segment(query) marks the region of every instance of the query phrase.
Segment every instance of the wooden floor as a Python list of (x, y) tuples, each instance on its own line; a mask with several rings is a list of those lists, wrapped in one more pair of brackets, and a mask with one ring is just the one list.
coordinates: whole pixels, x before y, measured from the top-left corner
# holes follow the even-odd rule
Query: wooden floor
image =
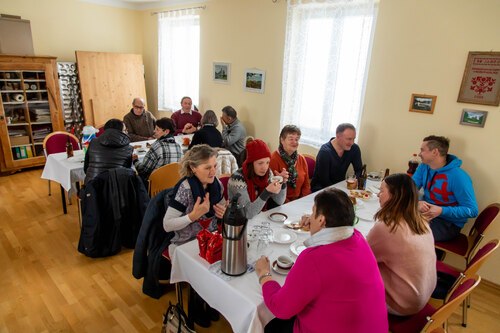
[[(132, 250), (128, 250), (112, 257), (101, 259), (88, 258), (76, 251), (79, 234), (76, 204), (68, 206), (68, 215), (62, 214), (58, 183), (52, 183), (53, 195), (48, 197), (47, 181), (40, 179), (41, 169), (24, 170), (13, 175), (0, 177), (0, 332), (160, 332), (162, 314), (168, 302), (176, 300), (173, 289), (158, 301), (142, 294), (142, 280), (136, 280), (131, 273)], [(461, 328), (459, 310), (450, 320), (450, 332), (488, 333), (500, 331), (500, 290), (482, 283), (473, 295), (468, 328)], [(231, 332), (230, 325), (222, 318), (209, 329), (196, 328), (198, 332)]]

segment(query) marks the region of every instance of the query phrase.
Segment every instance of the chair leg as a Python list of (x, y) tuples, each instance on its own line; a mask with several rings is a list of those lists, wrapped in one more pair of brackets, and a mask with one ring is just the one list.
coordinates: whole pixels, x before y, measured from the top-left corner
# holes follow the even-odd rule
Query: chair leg
[(462, 312), (462, 325), (463, 327), (467, 327), (467, 300), (466, 298), (463, 302), (462, 307), (463, 307)]
[(49, 179), (48, 182), (48, 195), (51, 196), (51, 183)]

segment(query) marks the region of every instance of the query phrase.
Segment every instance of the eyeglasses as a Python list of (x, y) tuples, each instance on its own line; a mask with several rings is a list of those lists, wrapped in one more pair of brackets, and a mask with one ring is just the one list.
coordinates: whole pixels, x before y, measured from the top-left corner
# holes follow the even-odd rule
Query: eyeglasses
[(144, 106), (139, 106), (133, 105), (133, 108), (140, 109), (144, 109)]

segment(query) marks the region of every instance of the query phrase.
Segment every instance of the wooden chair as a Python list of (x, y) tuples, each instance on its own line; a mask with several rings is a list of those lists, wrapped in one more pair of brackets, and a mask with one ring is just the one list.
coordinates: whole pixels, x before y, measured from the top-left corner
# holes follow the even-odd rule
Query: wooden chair
[(173, 187), (181, 179), (179, 172), (180, 165), (178, 162), (174, 162), (156, 169), (152, 172), (149, 178), (149, 185), (148, 192), (150, 197), (154, 197), (158, 193), (165, 189)]
[(473, 226), (470, 231), (468, 236), (459, 233), (459, 236), (452, 240), (444, 242), (436, 242), (435, 247), (440, 250), (447, 252), (456, 254), (462, 257), (466, 260), (466, 264), (468, 264), (483, 238), (485, 232), (491, 224), (499, 218), (500, 207), (500, 203), (493, 203), (483, 209), (476, 219)]
[[(56, 131), (49, 134), (44, 138), (43, 143), (43, 147), (44, 153), (46, 157), (51, 154), (65, 152), (66, 150), (66, 146), (68, 138), (72, 144), (74, 150), (81, 150), (80, 146), (79, 139), (74, 135), (70, 133), (62, 131)], [(51, 194), (51, 183), (48, 179), (48, 189), (49, 197)]]
[(443, 325), (456, 309), (466, 298), (477, 287), (481, 280), (480, 276), (476, 275), (472, 278), (467, 280), (457, 287), (450, 297), (449, 300), (437, 309), (428, 304), (420, 311), (416, 314), (409, 316), (401, 316), (389, 315), (389, 330), (393, 333), (407, 333), (414, 332), (427, 333), (446, 332), (446, 329), (443, 330)]
[[(464, 280), (473, 278), (484, 263), (499, 246), (499, 239), (494, 239), (485, 245), (472, 257), (471, 261), (467, 264), (466, 269), (462, 271), (441, 261), (437, 261), (437, 268), (438, 280), (436, 288), (432, 294), (432, 298), (444, 300), (444, 304), (448, 301), (452, 294)], [(462, 312), (462, 326), (467, 327), (467, 308), (470, 307), (470, 296), (468, 296), (466, 300), (464, 300)]]
[(316, 161), (316, 157), (312, 155), (306, 154), (302, 154), (306, 160), (308, 168), (309, 179), (312, 179), (315, 167)]

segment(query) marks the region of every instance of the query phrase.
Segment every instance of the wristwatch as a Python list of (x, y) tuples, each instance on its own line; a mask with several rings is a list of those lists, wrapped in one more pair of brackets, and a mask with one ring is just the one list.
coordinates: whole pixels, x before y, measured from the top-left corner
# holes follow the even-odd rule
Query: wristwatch
[(264, 279), (266, 277), (270, 277), (272, 276), (270, 272), (268, 272), (264, 274), (259, 277), (259, 284), (261, 283), (262, 279)]

